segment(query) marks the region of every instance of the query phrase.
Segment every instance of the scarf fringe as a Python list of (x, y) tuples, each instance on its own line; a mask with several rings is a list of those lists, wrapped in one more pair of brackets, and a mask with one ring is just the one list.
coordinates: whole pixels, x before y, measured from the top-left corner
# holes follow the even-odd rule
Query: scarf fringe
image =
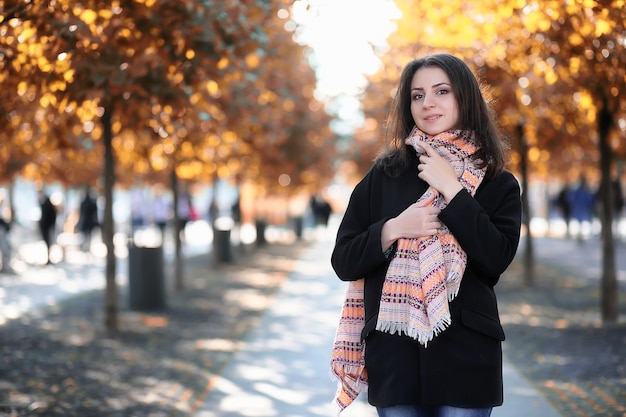
[(458, 286), (452, 290), (449, 287), (448, 290), (448, 301), (450, 302), (454, 300), (458, 294), (459, 288)]
[(431, 331), (424, 331), (414, 328), (408, 328), (408, 324), (404, 322), (378, 322), (376, 326), (376, 330), (392, 334), (404, 334), (419, 342), (422, 346), (427, 347), (428, 342), (432, 341), (436, 336), (447, 328), (451, 323), (451, 318), (449, 314), (433, 325)]
[(356, 399), (362, 390), (368, 386), (367, 378), (367, 374), (364, 366), (356, 366), (343, 363), (340, 364), (334, 363), (330, 371), (330, 378), (337, 381), (337, 389), (334, 397), (332, 401), (337, 407), (337, 416)]

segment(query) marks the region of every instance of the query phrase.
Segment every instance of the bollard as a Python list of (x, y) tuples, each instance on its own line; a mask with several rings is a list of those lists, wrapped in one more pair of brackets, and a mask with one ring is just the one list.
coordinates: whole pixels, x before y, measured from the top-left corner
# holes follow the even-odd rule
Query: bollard
[(221, 217), (216, 219), (213, 225), (213, 248), (214, 258), (216, 262), (227, 263), (233, 262), (232, 246), (231, 241), (231, 232), (234, 226), (234, 221), (228, 217)]
[(128, 265), (129, 263), (129, 306), (131, 310), (143, 311), (160, 310), (166, 308), (165, 297), (165, 286), (164, 267), (163, 246), (154, 247), (138, 246), (131, 242), (129, 245)]

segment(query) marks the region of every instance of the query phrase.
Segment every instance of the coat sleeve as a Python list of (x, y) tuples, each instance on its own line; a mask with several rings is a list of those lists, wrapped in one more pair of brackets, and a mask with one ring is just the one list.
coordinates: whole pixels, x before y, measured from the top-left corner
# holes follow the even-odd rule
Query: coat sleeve
[(373, 198), (373, 189), (375, 181), (376, 169), (372, 168), (359, 184), (355, 187), (350, 198), (345, 214), (339, 227), (334, 249), (331, 258), (331, 263), (338, 277), (344, 281), (352, 281), (367, 277), (370, 272), (390, 262), (390, 256), (386, 258), (381, 246), (381, 232), (384, 224), (389, 218), (373, 219), (372, 206), (377, 203)]
[(519, 183), (511, 173), (505, 171), (479, 188), (474, 199), (465, 189), (458, 193), (441, 213), (439, 217), (457, 239), (460, 245), (468, 255), (468, 261), (479, 270), (489, 285), (495, 285), (502, 274), (513, 260), (519, 243), (522, 212)]

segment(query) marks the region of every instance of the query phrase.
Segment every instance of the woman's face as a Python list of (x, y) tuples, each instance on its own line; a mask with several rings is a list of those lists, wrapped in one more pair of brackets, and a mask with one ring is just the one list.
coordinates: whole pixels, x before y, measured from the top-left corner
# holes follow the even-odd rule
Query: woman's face
[(459, 113), (458, 104), (453, 92), (449, 78), (445, 72), (440, 67), (423, 67), (414, 74), (411, 85), (411, 113), (416, 125), (420, 130), (429, 135), (435, 135), (448, 130), (457, 129), (459, 126)]

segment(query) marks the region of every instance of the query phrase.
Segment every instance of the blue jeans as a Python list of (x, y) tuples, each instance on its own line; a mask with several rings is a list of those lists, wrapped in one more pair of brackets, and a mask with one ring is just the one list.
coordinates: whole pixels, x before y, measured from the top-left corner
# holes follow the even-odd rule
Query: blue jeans
[(381, 408), (377, 407), (377, 410), (379, 417), (490, 417), (492, 411), (492, 407), (486, 408), (462, 408), (447, 406), (423, 406), (404, 405), (398, 406)]

